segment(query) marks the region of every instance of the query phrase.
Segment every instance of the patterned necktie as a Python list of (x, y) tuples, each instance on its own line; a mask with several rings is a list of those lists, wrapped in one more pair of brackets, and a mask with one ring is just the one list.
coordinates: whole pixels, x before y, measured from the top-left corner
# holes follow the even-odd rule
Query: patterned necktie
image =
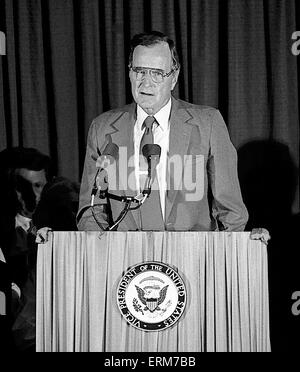
[(153, 144), (154, 142), (153, 130), (153, 126), (156, 121), (156, 119), (152, 116), (148, 116), (145, 120), (142, 126), (142, 129), (146, 128), (145, 129), (145, 130), (141, 140), (140, 147), (140, 154), (142, 154), (142, 150), (144, 145), (147, 144)]
[(143, 129), (145, 128), (142, 138), (141, 137), (140, 149), (139, 154), (140, 152), (140, 161), (139, 165), (140, 169), (140, 188), (142, 192), (144, 188), (147, 178), (148, 164), (147, 160), (143, 155), (142, 151), (144, 146), (147, 144), (153, 144), (154, 142), (153, 130), (153, 126), (156, 121), (154, 117), (152, 116), (148, 116), (143, 123), (142, 128)]
[[(164, 230), (164, 224), (162, 216), (160, 201), (159, 190), (158, 183), (156, 175), (151, 188), (151, 192), (149, 196), (144, 203), (140, 208), (141, 216), (141, 220), (142, 230)], [(145, 129), (143, 136), (141, 140), (140, 149), (140, 172), (142, 172), (140, 176), (140, 186), (142, 192), (147, 179), (147, 175), (148, 165), (147, 161), (142, 154), (142, 149), (145, 144), (154, 144), (153, 127), (154, 123), (157, 123), (153, 116), (148, 116), (145, 120), (142, 126), (142, 130), (144, 127)]]

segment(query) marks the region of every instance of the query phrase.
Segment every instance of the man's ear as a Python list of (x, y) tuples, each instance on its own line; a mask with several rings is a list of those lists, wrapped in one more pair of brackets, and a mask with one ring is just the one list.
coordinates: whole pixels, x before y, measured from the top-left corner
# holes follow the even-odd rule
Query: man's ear
[(172, 85), (171, 89), (172, 91), (175, 87), (178, 79), (180, 69), (179, 71), (179, 69), (175, 71), (172, 76)]
[(131, 67), (128, 72), (128, 75), (131, 82), (132, 75), (133, 71), (132, 73)]

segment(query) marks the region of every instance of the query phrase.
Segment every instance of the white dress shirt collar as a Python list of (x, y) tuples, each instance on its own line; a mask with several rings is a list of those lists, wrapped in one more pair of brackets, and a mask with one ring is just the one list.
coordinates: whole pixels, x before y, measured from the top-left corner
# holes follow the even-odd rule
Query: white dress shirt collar
[[(162, 131), (166, 131), (168, 128), (169, 124), (169, 120), (171, 109), (172, 100), (170, 98), (166, 105), (161, 108), (154, 116), (156, 120), (159, 125), (159, 127)], [(137, 124), (140, 131), (142, 130), (141, 128), (144, 121), (149, 115), (138, 105), (137, 106)]]
[(21, 215), (22, 214), (17, 213), (17, 215), (15, 217), (15, 227), (19, 227), (23, 228), (23, 230), (27, 232), (30, 228), (31, 227), (31, 223), (32, 219), (29, 218)]

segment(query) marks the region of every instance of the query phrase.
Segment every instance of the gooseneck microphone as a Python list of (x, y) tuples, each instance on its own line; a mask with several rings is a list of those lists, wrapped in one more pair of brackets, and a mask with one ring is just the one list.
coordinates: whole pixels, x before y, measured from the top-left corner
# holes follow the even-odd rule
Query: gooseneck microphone
[[(149, 196), (151, 192), (151, 188), (155, 177), (155, 171), (160, 159), (161, 151), (161, 147), (156, 144), (147, 144), (143, 146), (142, 151), (143, 156), (147, 159), (148, 167), (147, 178), (144, 190), (139, 195), (133, 196), (121, 196), (112, 194), (108, 192), (107, 172), (106, 169), (118, 157), (119, 149), (117, 145), (113, 143), (109, 143), (105, 148), (102, 154), (97, 158), (97, 173), (94, 180), (94, 183), (91, 195), (91, 206), (93, 215), (98, 225), (102, 228), (100, 222), (99, 224), (93, 211), (94, 205), (94, 198), (99, 190), (99, 197), (102, 198), (113, 199), (122, 202), (124, 205), (123, 209), (114, 223), (105, 230), (111, 231), (115, 230), (119, 224), (125, 217), (128, 211), (140, 208), (145, 201)], [(132, 203), (136, 203), (138, 206), (131, 206)]]
[[(133, 197), (128, 196), (122, 197), (118, 197), (109, 193), (106, 195), (110, 198), (124, 202), (124, 207), (119, 216), (114, 223), (108, 230), (112, 231), (116, 229), (119, 224), (125, 217), (129, 210), (135, 210), (140, 208), (145, 201), (149, 196), (151, 192), (151, 189), (154, 178), (157, 165), (159, 163), (161, 152), (161, 146), (154, 144), (147, 144), (143, 146), (142, 151), (143, 156), (147, 159), (148, 167), (147, 178), (144, 190), (138, 195)], [(131, 206), (132, 203), (136, 203), (138, 206)]]
[(150, 195), (151, 191), (151, 186), (152, 186), (155, 175), (156, 168), (160, 160), (161, 151), (161, 147), (159, 145), (155, 144), (147, 144), (143, 146), (142, 151), (143, 156), (147, 159), (148, 165), (148, 175), (144, 191), (142, 192), (145, 194)]
[(94, 182), (91, 194), (91, 206), (95, 205), (94, 204), (94, 198), (99, 190), (99, 197), (103, 199), (106, 197), (107, 189), (108, 189), (107, 174), (106, 168), (111, 164), (117, 159), (119, 153), (119, 149), (117, 145), (113, 143), (108, 143), (104, 150), (102, 154), (98, 157), (96, 162), (97, 172), (94, 179)]

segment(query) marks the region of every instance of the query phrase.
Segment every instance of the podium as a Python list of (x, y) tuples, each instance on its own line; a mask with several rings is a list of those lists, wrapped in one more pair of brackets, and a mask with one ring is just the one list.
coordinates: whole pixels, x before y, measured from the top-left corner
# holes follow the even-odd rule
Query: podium
[[(260, 240), (250, 240), (250, 232), (57, 232), (52, 232), (47, 243), (39, 245), (37, 267), (37, 320), (36, 347), (38, 352), (76, 351), (125, 352), (185, 352), (222, 351), (265, 352), (270, 351), (267, 248)], [(149, 262), (155, 262), (167, 264), (179, 274), (185, 284), (186, 292), (186, 302), (184, 311), (178, 321), (168, 328), (149, 332), (133, 326), (123, 317), (117, 302), (118, 285), (127, 270), (136, 265)]]

